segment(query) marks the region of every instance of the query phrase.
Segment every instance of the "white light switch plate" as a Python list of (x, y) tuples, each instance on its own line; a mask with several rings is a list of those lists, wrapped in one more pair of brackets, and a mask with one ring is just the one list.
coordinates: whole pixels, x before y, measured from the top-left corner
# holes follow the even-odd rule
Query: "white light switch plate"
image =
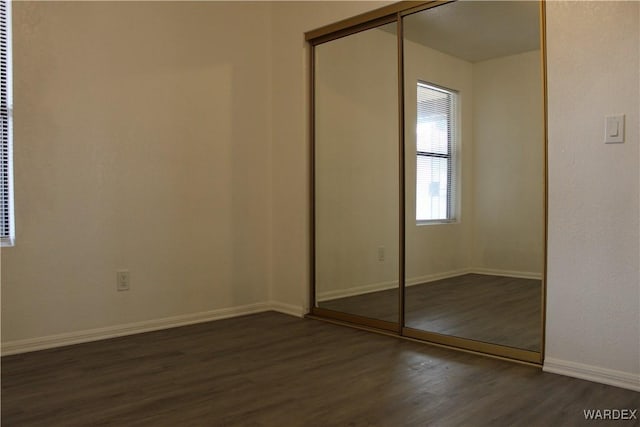
[(624, 141), (625, 115), (618, 115), (616, 116), (609, 116), (605, 117), (605, 143), (623, 143)]

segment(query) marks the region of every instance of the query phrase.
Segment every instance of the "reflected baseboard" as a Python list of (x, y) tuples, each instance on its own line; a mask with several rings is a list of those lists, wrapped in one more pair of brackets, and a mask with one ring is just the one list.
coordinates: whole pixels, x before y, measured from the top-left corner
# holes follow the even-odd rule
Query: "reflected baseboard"
[(398, 286), (398, 280), (394, 281), (389, 281), (357, 286), (349, 288), (335, 290), (318, 293), (316, 298), (317, 302), (323, 302), (359, 295), (387, 290), (396, 289)]
[(473, 267), (475, 268), (470, 269), (469, 273), (488, 275), (508, 277), (528, 279), (542, 280), (543, 276), (542, 272), (532, 272), (522, 271), (506, 270), (494, 269), (478, 267)]
[[(349, 288), (329, 291), (318, 293), (317, 300), (319, 302), (329, 301), (342, 298), (387, 290), (396, 289), (398, 286), (398, 280), (381, 282), (353, 287)], [(433, 282), (439, 280), (455, 277), (470, 273), (471, 269), (461, 269), (446, 272), (408, 278), (404, 286), (411, 286)]]
[[(540, 280), (542, 279), (542, 273), (507, 270), (492, 269), (476, 267), (477, 268), (468, 268), (408, 278), (404, 286), (411, 286), (420, 285), (444, 279), (452, 278), (467, 274), (477, 274)], [(322, 292), (318, 293), (316, 298), (317, 302), (323, 302), (360, 295), (388, 290), (392, 290), (398, 288), (398, 280), (392, 280), (347, 288)]]
[(428, 283), (433, 282), (444, 279), (452, 278), (471, 273), (472, 271), (469, 269), (461, 269), (440, 273), (431, 274), (422, 276), (412, 277), (406, 279), (405, 286), (414, 286)]

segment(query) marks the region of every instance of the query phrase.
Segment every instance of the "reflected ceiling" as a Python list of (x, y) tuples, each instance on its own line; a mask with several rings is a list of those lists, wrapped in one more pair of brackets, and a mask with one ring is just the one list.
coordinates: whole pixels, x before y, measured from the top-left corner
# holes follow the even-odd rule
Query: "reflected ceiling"
[(404, 34), (407, 39), (470, 62), (476, 62), (538, 49), (540, 41), (539, 30), (539, 3), (535, 1), (463, 1), (447, 4), (408, 16), (405, 20)]

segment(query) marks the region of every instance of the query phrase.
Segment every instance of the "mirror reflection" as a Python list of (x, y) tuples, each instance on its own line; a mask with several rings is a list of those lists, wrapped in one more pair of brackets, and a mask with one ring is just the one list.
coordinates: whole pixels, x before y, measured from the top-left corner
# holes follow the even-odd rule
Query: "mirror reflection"
[(544, 125), (538, 2), (467, 2), (463, 1), (444, 5), (404, 17), (404, 34), (406, 214), (406, 264), (405, 325), (410, 328), (536, 351), (541, 349), (541, 302), (544, 253)]
[(315, 282), (317, 307), (392, 322), (398, 322), (399, 192), (398, 87), (396, 22), (328, 42), (315, 47), (315, 102), (314, 107), (315, 129), (314, 153), (315, 183)]
[[(404, 334), (437, 340), (436, 334), (540, 352), (542, 336), (542, 282), (544, 271), (544, 120), (539, 3), (526, 1), (459, 1), (435, 7), (403, 17), (405, 227), (404, 232), (405, 269)], [(397, 25), (393, 23), (317, 44), (314, 49), (314, 119), (315, 305), (319, 308), (394, 324), (399, 319), (399, 213)]]

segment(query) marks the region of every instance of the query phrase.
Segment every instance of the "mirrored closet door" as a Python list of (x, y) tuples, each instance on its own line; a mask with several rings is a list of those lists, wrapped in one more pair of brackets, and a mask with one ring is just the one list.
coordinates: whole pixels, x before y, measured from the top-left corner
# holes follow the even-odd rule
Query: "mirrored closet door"
[(406, 278), (405, 283), (405, 334), (451, 344), (462, 343), (458, 338), (540, 353), (542, 336), (542, 282), (544, 263), (544, 186), (545, 175), (542, 66), (540, 44), (539, 4), (535, 2), (510, 1), (458, 1), (408, 15), (403, 18), (406, 204), (405, 209)]
[(400, 2), (305, 34), (311, 46), (312, 234), (312, 316), (392, 332), (402, 336), (538, 364), (543, 361), (546, 234), (546, 161), (545, 84), (543, 3), (535, 1), (441, 1), (435, 2)]
[(315, 307), (343, 318), (362, 321), (372, 326), (397, 330), (399, 310), (399, 249), (399, 174), (397, 24), (393, 22), (317, 45), (314, 50), (314, 106), (315, 280)]

